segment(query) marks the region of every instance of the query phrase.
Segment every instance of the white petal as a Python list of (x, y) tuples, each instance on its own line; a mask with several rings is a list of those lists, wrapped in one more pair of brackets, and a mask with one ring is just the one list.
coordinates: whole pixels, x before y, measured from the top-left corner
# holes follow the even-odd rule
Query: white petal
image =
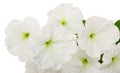
[(25, 73), (39, 73), (37, 69), (37, 66), (31, 61), (29, 61), (27, 62), (25, 68), (26, 66), (26, 70)]

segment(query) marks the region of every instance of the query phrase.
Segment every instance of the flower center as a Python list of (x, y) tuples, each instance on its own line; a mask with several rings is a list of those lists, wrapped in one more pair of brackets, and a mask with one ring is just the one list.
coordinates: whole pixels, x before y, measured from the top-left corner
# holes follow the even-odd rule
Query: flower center
[(88, 63), (88, 59), (86, 58), (82, 58), (82, 60), (81, 60), (83, 65), (87, 65)]
[(115, 57), (112, 57), (112, 63), (115, 63), (116, 59)]
[(49, 41), (45, 42), (45, 46), (48, 47), (51, 45), (52, 41), (53, 40), (47, 40)]
[(23, 34), (23, 39), (28, 39), (30, 37), (30, 33), (28, 32), (24, 33)]
[(95, 33), (92, 33), (89, 35), (90, 39), (94, 39), (95, 37)]
[(67, 22), (65, 18), (64, 18), (60, 21), (63, 27), (64, 26), (68, 23)]

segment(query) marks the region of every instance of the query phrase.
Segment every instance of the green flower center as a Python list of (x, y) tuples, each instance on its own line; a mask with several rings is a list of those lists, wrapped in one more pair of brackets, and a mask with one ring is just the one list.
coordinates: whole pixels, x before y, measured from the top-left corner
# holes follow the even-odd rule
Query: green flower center
[(114, 57), (112, 57), (112, 63), (115, 63), (116, 62), (116, 58)]
[(90, 39), (94, 39), (95, 37), (95, 33), (92, 33), (89, 35)]
[(67, 22), (65, 18), (64, 18), (60, 21), (63, 27), (64, 26), (68, 23)]
[(87, 65), (88, 63), (88, 59), (86, 58), (82, 58), (81, 62), (82, 62), (83, 65)]
[(49, 41), (45, 42), (45, 46), (48, 47), (52, 44), (52, 40), (47, 40)]
[(28, 39), (30, 37), (30, 33), (28, 32), (24, 33), (23, 34), (23, 39)]

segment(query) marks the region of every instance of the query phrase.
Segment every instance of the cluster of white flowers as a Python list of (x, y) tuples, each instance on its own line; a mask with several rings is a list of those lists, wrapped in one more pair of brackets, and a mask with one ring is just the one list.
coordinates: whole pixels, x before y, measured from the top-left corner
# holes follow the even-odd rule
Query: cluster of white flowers
[(48, 16), (48, 21), (46, 25), (40, 29), (38, 23), (35, 19), (31, 18), (27, 18), (22, 21), (18, 20), (14, 20), (9, 23), (6, 29), (6, 34), (7, 36), (5, 41), (7, 46), (8, 51), (13, 55), (16, 56), (22, 61), (26, 63), (26, 69), (25, 73), (119, 73), (120, 71), (120, 43), (119, 45), (120, 39), (120, 35), (119, 29), (120, 23), (114, 24), (113, 21), (101, 17), (95, 16), (91, 17), (86, 20), (83, 19), (83, 16), (79, 8), (75, 7), (71, 4), (60, 4), (54, 9), (49, 11)]

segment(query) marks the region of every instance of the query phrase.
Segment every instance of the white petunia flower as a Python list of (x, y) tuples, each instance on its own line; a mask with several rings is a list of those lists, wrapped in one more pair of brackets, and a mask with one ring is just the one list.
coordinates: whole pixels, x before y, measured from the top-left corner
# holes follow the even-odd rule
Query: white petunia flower
[[(98, 59), (94, 59), (89, 57), (86, 53), (85, 51), (79, 49), (76, 54), (72, 61), (69, 65), (69, 67), (65, 70), (66, 72), (67, 73), (68, 73), (66, 70), (70, 70), (71, 72), (70, 73), (99, 73), (98, 66), (99, 66)], [(64, 72), (63, 71), (63, 73), (64, 73)]]
[[(100, 69), (101, 73), (120, 73), (120, 44), (117, 45), (111, 48), (113, 49), (109, 51), (104, 53), (103, 62), (103, 64), (102, 64)], [(104, 63), (105, 63), (105, 64), (104, 65)]]
[(112, 21), (106, 19), (101, 17), (99, 17), (95, 16), (90, 18), (86, 21), (84, 33), (78, 37), (79, 39), (78, 38), (79, 47), (85, 50), (86, 50), (87, 54), (92, 57), (94, 58), (98, 58), (103, 51), (111, 50), (110, 49), (111, 45), (117, 41), (118, 41), (119, 37), (119, 32), (118, 28), (114, 25)]
[(34, 62), (29, 61), (26, 65), (26, 73), (99, 73), (100, 71), (98, 69), (97, 65), (99, 65), (98, 60), (97, 59), (93, 59), (88, 56), (87, 55), (84, 51), (80, 50), (82, 51), (78, 50), (80, 51), (77, 51), (77, 53), (70, 62), (67, 63), (62, 66), (61, 69), (57, 70), (57, 71), (50, 68), (51, 69), (39, 69), (38, 71), (37, 66)]
[(19, 20), (14, 20), (9, 23), (6, 29), (6, 35), (7, 35), (6, 39), (6, 43), (8, 51), (13, 55), (18, 56), (21, 61), (26, 61), (30, 59), (31, 59), (32, 54), (32, 50), (30, 48), (29, 50), (30, 41), (29, 41), (31, 38), (36, 32), (37, 31), (39, 30), (39, 26), (37, 21), (35, 19), (31, 18), (27, 18), (23, 20), (23, 22)]
[(51, 24), (48, 24), (42, 28), (39, 33), (35, 35), (31, 41), (33, 43), (31, 44), (33, 49), (34, 55), (34, 60), (36, 64), (38, 67), (38, 69), (47, 69), (51, 68), (57, 70), (59, 70), (63, 64), (64, 64), (70, 61), (72, 57), (72, 56), (76, 51), (77, 50), (76, 46), (76, 42), (74, 38), (72, 33), (67, 31), (60, 26)]
[(50, 11), (48, 14), (48, 21), (52, 22), (53, 24), (60, 25), (66, 29), (74, 33), (74, 34), (77, 33), (81, 33), (83, 29), (84, 26), (82, 22), (83, 18), (83, 16), (81, 12), (77, 7), (73, 7), (73, 5), (71, 4), (60, 4), (62, 5), (58, 5), (55, 9)]

